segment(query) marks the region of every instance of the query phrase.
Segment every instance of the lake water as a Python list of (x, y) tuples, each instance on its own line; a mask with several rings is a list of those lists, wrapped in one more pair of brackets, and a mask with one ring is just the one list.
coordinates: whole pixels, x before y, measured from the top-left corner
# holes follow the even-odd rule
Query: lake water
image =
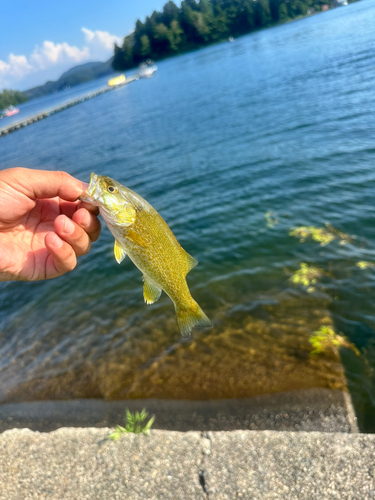
[[(183, 247), (200, 262), (187, 277), (191, 292), (214, 323), (214, 329), (195, 333), (190, 340), (181, 341), (171, 301), (165, 294), (151, 307), (143, 303), (141, 274), (128, 259), (119, 266), (113, 257), (113, 239), (106, 227), (90, 254), (80, 259), (77, 270), (59, 279), (42, 283), (0, 283), (0, 402), (52, 399), (95, 398), (119, 399), (148, 397), (182, 399), (246, 398), (262, 394), (316, 387), (344, 388), (341, 358), (361, 429), (375, 432), (375, 268), (357, 266), (358, 261), (375, 262), (375, 118), (375, 40), (375, 1), (367, 0), (257, 33), (158, 63), (157, 76), (112, 91), (0, 139), (1, 167), (20, 166), (64, 170), (88, 182), (90, 171), (111, 176), (147, 199), (167, 221)], [(339, 357), (332, 349), (312, 358), (309, 337), (322, 326), (329, 326), (359, 349), (341, 348)], [(288, 233), (293, 229), (302, 226), (324, 228), (336, 237), (326, 246), (308, 237), (304, 242)], [(317, 283), (309, 287), (293, 283), (291, 278), (304, 262), (322, 270)], [(104, 82), (92, 82), (73, 91), (82, 93), (101, 86)], [(57, 94), (45, 99), (50, 108), (67, 97)], [(46, 104), (36, 101), (25, 106), (43, 108)], [(342, 237), (325, 223), (352, 237)]]

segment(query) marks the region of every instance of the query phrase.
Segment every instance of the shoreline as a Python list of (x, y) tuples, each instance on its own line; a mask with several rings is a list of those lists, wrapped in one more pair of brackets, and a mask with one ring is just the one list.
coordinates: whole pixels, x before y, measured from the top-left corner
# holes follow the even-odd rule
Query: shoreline
[(145, 409), (156, 417), (153, 429), (185, 432), (190, 431), (276, 430), (281, 431), (308, 431), (358, 433), (357, 419), (348, 393), (340, 390), (318, 389), (276, 393), (245, 399), (228, 399), (204, 401), (149, 399), (135, 400), (109, 401), (95, 399), (82, 399), (62, 401), (41, 401), (0, 405), (0, 433), (13, 428), (28, 428), (35, 431), (49, 432), (62, 427), (112, 427), (123, 424), (126, 408), (133, 412)]

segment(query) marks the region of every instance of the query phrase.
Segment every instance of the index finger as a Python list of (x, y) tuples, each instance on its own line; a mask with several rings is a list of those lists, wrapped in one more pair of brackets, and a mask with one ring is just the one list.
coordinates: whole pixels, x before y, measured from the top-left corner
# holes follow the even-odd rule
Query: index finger
[(52, 198), (57, 196), (67, 201), (75, 201), (87, 189), (87, 184), (75, 178), (66, 172), (58, 171), (49, 171), (20, 168), (13, 168), (2, 172), (7, 174), (5, 182), (31, 199), (36, 200), (34, 199)]
[(95, 215), (99, 215), (99, 207), (82, 201), (81, 200), (78, 204), (78, 206), (77, 210), (84, 208)]

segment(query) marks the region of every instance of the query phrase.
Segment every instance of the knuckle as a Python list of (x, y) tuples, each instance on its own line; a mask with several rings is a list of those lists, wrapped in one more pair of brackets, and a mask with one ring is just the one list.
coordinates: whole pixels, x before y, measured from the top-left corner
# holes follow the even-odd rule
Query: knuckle
[(77, 264), (76, 258), (72, 256), (72, 257), (69, 261), (65, 263), (66, 272), (70, 272), (70, 271), (74, 270)]
[(88, 254), (91, 248), (91, 244), (89, 240), (81, 255), (85, 255)]
[(70, 174), (66, 173), (68, 172), (60, 171), (55, 171), (55, 174), (59, 177), (62, 182), (67, 180), (71, 178)]
[(77, 263), (76, 255), (72, 247), (70, 247), (68, 252), (64, 260), (63, 261), (63, 265), (65, 272), (67, 272), (71, 271), (76, 267)]

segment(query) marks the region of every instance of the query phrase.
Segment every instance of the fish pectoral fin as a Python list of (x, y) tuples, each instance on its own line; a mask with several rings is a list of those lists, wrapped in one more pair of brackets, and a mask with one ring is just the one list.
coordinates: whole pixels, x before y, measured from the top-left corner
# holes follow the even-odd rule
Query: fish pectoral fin
[(195, 258), (190, 255), (185, 251), (184, 250), (185, 254), (185, 258), (187, 263), (187, 273), (189, 273), (191, 269), (193, 269), (198, 263), (198, 262)]
[(132, 229), (128, 229), (126, 232), (126, 237), (130, 240), (144, 248), (147, 247), (147, 242), (143, 237), (133, 230)]
[(147, 304), (151, 304), (157, 301), (160, 297), (162, 290), (153, 283), (147, 278), (143, 275), (144, 286), (143, 284), (143, 289), (144, 299)]
[(115, 258), (118, 263), (120, 264), (125, 258), (127, 254), (123, 248), (117, 240), (115, 240), (114, 251)]

